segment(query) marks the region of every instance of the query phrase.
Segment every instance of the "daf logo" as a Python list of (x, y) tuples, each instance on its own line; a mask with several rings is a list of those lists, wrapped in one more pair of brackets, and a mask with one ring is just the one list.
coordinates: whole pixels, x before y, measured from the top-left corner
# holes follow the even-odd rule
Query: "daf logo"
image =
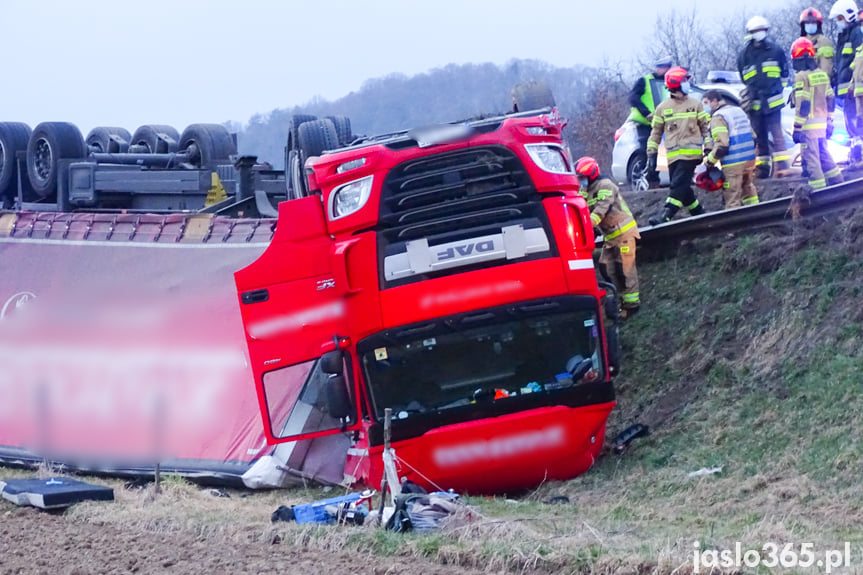
[(451, 259), (461, 256), (467, 256), (473, 253), (477, 253), (490, 252), (494, 250), (494, 244), (493, 240), (486, 240), (477, 242), (470, 242), (450, 247), (442, 251), (437, 253), (437, 259), (440, 261)]
[(8, 299), (0, 310), (0, 320), (5, 319), (6, 317), (16, 313), (23, 308), (34, 299), (37, 298), (35, 294), (28, 291), (24, 291), (15, 294)]

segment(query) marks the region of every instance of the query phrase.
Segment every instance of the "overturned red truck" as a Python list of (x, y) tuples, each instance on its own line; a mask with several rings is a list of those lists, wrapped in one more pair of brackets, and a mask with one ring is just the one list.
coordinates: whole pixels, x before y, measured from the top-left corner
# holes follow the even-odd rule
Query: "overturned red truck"
[[(612, 286), (597, 283), (593, 260), (594, 238), (588, 210), (561, 139), (562, 123), (551, 108), (360, 139), (339, 148), (329, 122), (317, 121), (301, 124), (307, 141), (317, 138), (321, 154), (289, 157), (287, 171), (304, 176), (292, 187), (294, 199), (280, 204), (274, 239), (258, 260), (234, 274), (253, 375), (268, 442), (300, 447), (326, 442), (328, 457), (343, 460), (345, 481), (378, 487), (383, 473), (384, 413), (390, 407), (392, 439), (400, 475), (424, 486), (480, 493), (520, 490), (547, 480), (572, 478), (590, 468), (602, 448), (607, 418), (615, 403), (612, 378), (618, 368), (617, 308)], [(313, 468), (295, 471), (315, 476)]]

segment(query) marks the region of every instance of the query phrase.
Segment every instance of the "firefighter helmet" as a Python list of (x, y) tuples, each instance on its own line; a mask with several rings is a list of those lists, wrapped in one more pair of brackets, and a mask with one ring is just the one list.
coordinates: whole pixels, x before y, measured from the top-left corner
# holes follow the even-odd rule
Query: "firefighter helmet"
[(761, 30), (765, 31), (769, 29), (769, 23), (767, 19), (761, 16), (755, 16), (749, 20), (746, 25), (746, 29), (750, 34), (756, 31)]
[(683, 82), (687, 81), (691, 77), (687, 70), (679, 66), (677, 66), (670, 69), (665, 75), (665, 84), (670, 89), (680, 89)]
[(722, 189), (724, 184), (724, 175), (721, 169), (713, 166), (697, 174), (695, 178), (695, 184), (700, 188), (710, 192), (716, 191)]
[(600, 171), (598, 163), (593, 157), (586, 156), (581, 158), (576, 162), (575, 171), (577, 175), (586, 177), (590, 180), (593, 180), (599, 176)]
[(809, 23), (814, 23), (823, 24), (823, 18), (819, 10), (813, 7), (804, 9), (800, 16), (799, 21), (800, 24)]
[(831, 20), (838, 19), (840, 16), (844, 18), (845, 22), (852, 23), (858, 21), (858, 8), (854, 0), (837, 0), (833, 5), (828, 16)]
[(813, 43), (807, 37), (800, 37), (792, 43), (791, 50), (791, 54), (792, 60), (806, 56), (814, 57), (816, 53)]

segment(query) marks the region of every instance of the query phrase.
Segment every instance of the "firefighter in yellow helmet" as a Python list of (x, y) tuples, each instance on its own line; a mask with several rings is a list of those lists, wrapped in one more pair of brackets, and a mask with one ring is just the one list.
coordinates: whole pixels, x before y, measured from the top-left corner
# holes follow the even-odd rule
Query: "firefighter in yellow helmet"
[(599, 269), (602, 276), (615, 285), (620, 297), (621, 314), (624, 319), (630, 317), (638, 311), (640, 304), (638, 277), (635, 262), (636, 240), (640, 238), (636, 222), (631, 213), (618, 188), (611, 179), (602, 177), (597, 161), (591, 157), (582, 157), (576, 163), (575, 171), (580, 181), (580, 193), (587, 200), (593, 225), (603, 235), (603, 245), (599, 263)]
[(832, 184), (841, 183), (844, 179), (826, 147), (826, 139), (832, 134), (834, 105), (835, 99), (829, 76), (816, 67), (814, 44), (806, 38), (800, 37), (791, 46), (792, 66), (796, 72), (794, 87), (795, 115), (793, 136), (794, 142), (800, 144), (802, 157), (809, 173), (809, 185), (816, 190)]

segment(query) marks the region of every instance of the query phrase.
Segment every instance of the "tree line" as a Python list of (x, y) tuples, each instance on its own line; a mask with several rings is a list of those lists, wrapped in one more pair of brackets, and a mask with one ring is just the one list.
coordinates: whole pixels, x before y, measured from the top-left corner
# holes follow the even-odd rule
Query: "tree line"
[[(604, 171), (609, 172), (615, 130), (621, 126), (630, 111), (626, 96), (636, 78), (652, 70), (655, 57), (667, 54), (692, 73), (695, 82), (704, 81), (709, 70), (736, 70), (736, 58), (744, 46), (745, 22), (756, 13), (739, 11), (724, 18), (706, 19), (694, 8), (688, 11), (672, 10), (658, 17), (640, 55), (628, 62), (604, 62), (595, 66), (556, 67), (538, 60), (513, 60), (501, 66), (488, 63), (458, 65), (452, 64), (410, 77), (398, 74), (367, 80), (359, 89), (333, 101), (315, 98), (304, 104), (253, 116), (245, 126), (229, 125), (238, 132), (239, 152), (255, 155), (279, 168), (283, 167), (289, 117), (295, 114), (344, 115), (350, 117), (354, 134), (380, 134), (419, 126), (503, 113), (511, 110), (510, 89), (519, 82), (536, 78), (545, 82), (552, 88), (560, 113), (570, 121), (564, 132), (567, 144), (574, 156), (591, 155), (597, 158)], [(793, 0), (783, 6), (759, 13), (771, 22), (770, 38), (787, 51), (800, 32), (799, 13), (808, 6), (815, 6), (825, 18), (824, 32), (834, 39), (837, 33), (832, 23), (826, 21), (832, 1)]]

